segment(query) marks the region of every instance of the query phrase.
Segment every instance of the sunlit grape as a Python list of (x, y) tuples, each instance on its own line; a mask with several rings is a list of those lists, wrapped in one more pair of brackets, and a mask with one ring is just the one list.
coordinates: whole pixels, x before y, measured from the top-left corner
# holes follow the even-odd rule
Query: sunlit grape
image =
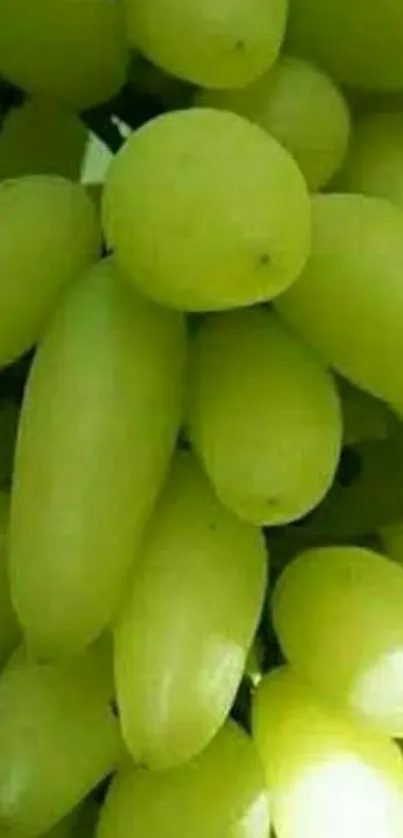
[(350, 709), (389, 735), (401, 736), (403, 732), (403, 569), (380, 554), (357, 547), (325, 547), (304, 552), (288, 565), (277, 584), (273, 600), (273, 620), (285, 655), (298, 673), (312, 683), (318, 692), (336, 705)]

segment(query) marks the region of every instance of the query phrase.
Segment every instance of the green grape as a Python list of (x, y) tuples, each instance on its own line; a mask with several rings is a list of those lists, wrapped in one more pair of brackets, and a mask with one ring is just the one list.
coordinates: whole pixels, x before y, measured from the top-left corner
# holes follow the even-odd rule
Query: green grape
[(0, 11), (0, 73), (10, 81), (32, 94), (37, 94), (64, 101), (80, 109), (91, 107), (113, 96), (124, 82), (128, 57), (121, 0), (92, 0), (85, 2), (73, 2), (66, 0), (1, 0)]
[(273, 64), (278, 54), (284, 37), (288, 6), (288, 0), (234, 0), (230, 3), (226, 0), (149, 0), (142, 2), (135, 0), (125, 0), (129, 41), (155, 63), (171, 73), (191, 82), (209, 87), (242, 87), (252, 82)]
[(177, 838), (182, 835), (194, 838), (267, 838), (269, 831), (268, 802), (264, 776), (254, 748), (248, 736), (233, 722), (228, 722), (207, 749), (187, 764), (162, 773), (155, 773), (129, 766), (119, 773), (113, 783), (101, 815), (97, 838), (130, 838), (135, 835), (142, 835), (148, 838)]
[(301, 554), (286, 567), (275, 589), (272, 606), (274, 623), (284, 654), (298, 673), (312, 683), (319, 693), (333, 702), (349, 708), (389, 735), (397, 737), (403, 735), (403, 569), (380, 554), (358, 547), (341, 546), (313, 549)]
[(220, 505), (192, 455), (186, 452), (178, 454), (166, 485), (149, 525), (135, 572), (132, 587), (115, 630), (115, 674), (121, 721), (126, 742), (136, 763), (157, 770), (167, 769), (186, 761), (201, 751), (216, 734), (229, 712), (244, 671), (247, 656), (259, 618), (265, 594), (267, 558), (263, 537), (258, 530), (236, 519)]
[(113, 264), (108, 261), (96, 266), (70, 289), (54, 318), (33, 363), (23, 404), (15, 467), (10, 542), (11, 581), (15, 606), (31, 646), (44, 656), (51, 657), (78, 652), (104, 629), (116, 608), (146, 522), (165, 477), (181, 417), (185, 338), (184, 322), (179, 314), (161, 309), (141, 297), (120, 279)]
[(307, 259), (310, 245), (310, 205), (306, 185), (292, 157), (263, 130), (237, 115), (211, 109), (195, 108), (166, 114), (150, 122), (132, 135), (109, 169), (104, 198), (104, 218), (107, 237), (118, 262), (128, 278), (149, 296), (170, 306), (193, 310), (223, 309), (273, 298), (299, 275)]
[(265, 677), (257, 692), (253, 713), (253, 727), (254, 737), (266, 776), (269, 789), (273, 822), (278, 838), (356, 838), (361, 835), (370, 838), (399, 838), (403, 833), (403, 762), (401, 752), (396, 744), (348, 716), (320, 703), (308, 687), (302, 684), (288, 667), (281, 667)]
[(390, 411), (385, 403), (375, 398), (363, 390), (354, 386), (346, 379), (339, 377), (337, 381), (341, 402), (343, 418), (343, 438), (345, 446), (372, 440), (385, 440), (389, 435), (393, 419)]
[(312, 59), (338, 80), (351, 85), (372, 90), (401, 91), (403, 87), (403, 52), (402, 48), (403, 6), (400, 0), (371, 0), (371, 6), (364, 0), (291, 0), (288, 27), (288, 48), (295, 53)]
[(19, 641), (20, 632), (14, 610), (11, 602), (10, 591), (8, 565), (8, 539), (10, 498), (8, 492), (0, 491), (0, 668), (4, 663)]
[(77, 180), (80, 174), (82, 160), (87, 138), (87, 131), (77, 115), (53, 102), (36, 97), (26, 100), (22, 106), (11, 110), (4, 121), (0, 135), (0, 178), (13, 178), (25, 175), (38, 174), (58, 175)]
[(343, 168), (337, 180), (337, 187), (349, 192), (354, 192), (387, 199), (403, 208), (403, 111), (367, 113), (357, 120), (352, 135), (348, 154)]
[(1, 705), (0, 726), (0, 826), (29, 838), (52, 828), (80, 802), (118, 763), (122, 756), (122, 747), (117, 722), (105, 701), (105, 693), (97, 678), (91, 678), (92, 664), (87, 665), (90, 652), (82, 659), (70, 661), (65, 665), (50, 665), (31, 661), (22, 649), (11, 660), (0, 680), (0, 701)]
[(292, 154), (304, 175), (310, 189), (315, 190), (323, 186), (339, 168), (347, 150), (350, 130), (350, 118), (347, 104), (342, 94), (333, 82), (324, 72), (305, 60), (283, 55), (269, 71), (252, 85), (240, 90), (215, 90), (203, 91), (198, 98), (199, 104), (233, 111), (251, 120), (265, 129)]
[(0, 289), (0, 366), (13, 361), (36, 342), (41, 335), (54, 309), (61, 290), (96, 258), (100, 244), (100, 233), (94, 209), (83, 188), (79, 185), (55, 176), (28, 176), (13, 180), (7, 180), (0, 183), (0, 237), (1, 267), (3, 279)]
[(257, 525), (283, 524), (304, 516), (321, 501), (333, 481), (341, 449), (341, 413), (336, 388), (331, 377), (309, 347), (290, 331), (275, 314), (262, 308), (251, 308), (212, 316), (204, 321), (195, 337), (189, 373), (188, 420), (190, 436), (221, 501), (241, 518)]
[(357, 385), (393, 405), (403, 404), (403, 384), (396, 360), (403, 350), (402, 316), (403, 312), (403, 212), (385, 200), (358, 195), (331, 194), (313, 196), (313, 235), (312, 252), (305, 270), (292, 287), (279, 298), (278, 310), (337, 370)]

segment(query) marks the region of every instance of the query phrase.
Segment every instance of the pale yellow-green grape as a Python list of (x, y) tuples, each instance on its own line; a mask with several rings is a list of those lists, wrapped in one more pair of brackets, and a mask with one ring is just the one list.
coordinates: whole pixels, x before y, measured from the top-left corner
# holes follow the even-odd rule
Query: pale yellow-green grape
[(147, 295), (170, 306), (192, 310), (223, 309), (270, 299), (294, 281), (305, 264), (310, 249), (310, 205), (306, 184), (292, 157), (263, 130), (237, 115), (213, 109), (195, 108), (166, 114), (150, 122), (132, 135), (110, 166), (104, 196), (104, 219), (107, 238), (119, 264), (129, 279)]
[(8, 565), (8, 544), (9, 512), (10, 500), (8, 492), (1, 491), (0, 494), (0, 667), (2, 666), (19, 641), (20, 633), (15, 613), (11, 602)]
[(403, 111), (390, 111), (365, 114), (357, 119), (351, 138), (348, 154), (343, 168), (337, 180), (337, 187), (349, 192), (353, 192), (388, 199), (403, 209)]
[(91, 679), (84, 660), (72, 661), (65, 665), (50, 665), (31, 661), (21, 650), (10, 662), (0, 679), (0, 742), (0, 825), (29, 838), (50, 829), (76, 806), (118, 763), (122, 757), (122, 745), (117, 722), (105, 701), (105, 694), (97, 678)]
[(254, 81), (273, 64), (279, 52), (284, 36), (289, 0), (194, 0), (149, 0), (142, 2), (135, 0), (126, 0), (128, 35), (133, 46), (137, 47), (156, 64), (171, 73), (194, 83), (209, 87), (242, 87)]
[[(356, 720), (321, 703), (308, 687), (302, 684), (288, 667), (281, 667), (265, 677), (257, 692), (253, 713), (253, 735), (265, 771), (269, 790), (273, 823), (278, 838), (355, 838), (399, 838), (403, 833), (403, 762), (401, 753), (396, 744)], [(330, 659), (326, 666), (333, 666)]]
[(401, 521), (382, 527), (379, 532), (383, 546), (388, 557), (403, 565), (403, 523)]
[(305, 269), (293, 286), (282, 295), (278, 302), (278, 310), (338, 371), (359, 386), (393, 405), (403, 404), (403, 382), (397, 360), (403, 351), (402, 319), (403, 315), (403, 211), (385, 200), (358, 195), (331, 194), (314, 196), (312, 200), (313, 218), (313, 235), (311, 256)]
[(391, 413), (386, 404), (363, 390), (354, 386), (346, 379), (338, 377), (337, 381), (341, 402), (343, 418), (343, 436), (344, 444), (351, 445), (372, 440), (385, 440), (389, 435), (393, 419)]
[(188, 422), (190, 436), (221, 501), (239, 517), (257, 525), (280, 525), (302, 517), (318, 505), (332, 484), (340, 455), (342, 433), (340, 405), (334, 381), (310, 347), (284, 325), (277, 315), (261, 307), (215, 315), (205, 320), (195, 336), (189, 371)]
[(19, 356), (41, 337), (49, 318), (53, 313), (60, 292), (83, 270), (97, 258), (100, 245), (100, 232), (94, 208), (84, 189), (80, 185), (56, 176), (32, 176), (0, 182), (0, 265), (2, 280), (0, 287), (0, 365), (6, 364)]
[(403, 56), (401, 34), (403, 30), (403, 5), (400, 0), (371, 0), (370, 12), (367, 0), (301, 0), (291, 0), (288, 27), (288, 47), (292, 52), (312, 59), (338, 80), (354, 86), (372, 89), (401, 91), (403, 87)]
[(310, 681), (319, 694), (344, 707), (349, 708), (384, 732), (397, 737), (403, 735), (403, 569), (395, 563), (378, 553), (357, 547), (320, 547), (302, 553), (288, 565), (276, 586), (272, 605), (274, 625), (285, 656), (300, 675)]
[(268, 796), (265, 787), (264, 775), (252, 743), (246, 734), (233, 722), (228, 722), (207, 749), (187, 764), (162, 773), (154, 773), (128, 765), (115, 778), (103, 809), (97, 834), (98, 838), (131, 838), (135, 835), (151, 838), (178, 838), (185, 835), (194, 838), (268, 838), (269, 830)]
[(19, 406), (10, 400), (8, 400), (0, 403), (0, 487), (8, 487), (11, 483), (16, 439), (20, 410)]
[(11, 178), (33, 174), (42, 174), (58, 175), (78, 180), (87, 137), (87, 132), (83, 124), (75, 113), (55, 103), (39, 97), (27, 99), (22, 106), (11, 110), (4, 121), (0, 135), (0, 178)]
[(350, 118), (347, 103), (333, 81), (320, 69), (305, 60), (283, 55), (269, 71), (252, 85), (240, 90), (207, 90), (199, 94), (197, 102), (207, 106), (227, 109), (244, 116), (264, 128), (293, 155), (307, 181), (309, 188), (315, 190), (323, 186), (339, 168), (346, 153), (350, 130)]
[(267, 558), (263, 537), (259, 530), (236, 519), (217, 500), (206, 478), (190, 453), (181, 453), (176, 456), (168, 481), (149, 524), (133, 576), (132, 587), (115, 630), (115, 673), (121, 721), (126, 743), (136, 763), (156, 770), (167, 769), (187, 760), (201, 751), (219, 730), (229, 712), (242, 676), (265, 596)]
[(93, 0), (81, 2), (64, 0), (1, 0), (0, 11), (0, 73), (7, 79), (32, 94), (39, 94), (64, 101), (80, 109), (93, 106), (115, 94), (125, 79), (128, 56), (121, 0)]
[(119, 277), (111, 261), (94, 266), (66, 295), (34, 359), (23, 405), (15, 465), (10, 542), (11, 580), (15, 605), (30, 645), (43, 655), (51, 657), (79, 651), (103, 630), (116, 608), (146, 522), (166, 474), (181, 419), (185, 339), (184, 323), (180, 314), (163, 310), (139, 295)]

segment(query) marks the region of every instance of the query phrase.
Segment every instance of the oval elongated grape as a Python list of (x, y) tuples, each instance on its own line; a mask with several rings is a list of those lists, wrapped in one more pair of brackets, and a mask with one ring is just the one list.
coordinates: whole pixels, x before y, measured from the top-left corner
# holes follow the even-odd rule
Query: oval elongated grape
[(87, 139), (87, 131), (77, 114), (55, 103), (39, 97), (26, 100), (22, 106), (11, 110), (4, 121), (0, 137), (0, 178), (14, 178), (28, 175), (39, 174), (57, 175), (77, 180), (80, 174), (82, 161)]
[(313, 218), (312, 252), (305, 269), (295, 283), (278, 299), (278, 310), (338, 371), (359, 386), (393, 405), (403, 404), (403, 386), (396, 360), (403, 349), (403, 332), (401, 326), (403, 310), (403, 286), (401, 280), (403, 268), (403, 212), (386, 200), (358, 195), (328, 194), (312, 198)]
[(276, 834), (282, 838), (323, 838), (324, 833), (329, 838), (355, 838), (360, 835), (372, 838), (399, 838), (403, 828), (403, 762), (401, 753), (396, 744), (348, 716), (337, 712), (319, 701), (309, 689), (299, 681), (288, 667), (282, 667), (266, 676), (258, 689), (253, 710), (253, 734), (269, 786), (273, 822)]
[(155, 63), (170, 73), (206, 87), (243, 87), (257, 78), (273, 64), (280, 50), (285, 31), (288, 5), (288, 0), (234, 0), (230, 4), (225, 0), (150, 0), (140, 3), (135, 0), (126, 0), (128, 34), (133, 46), (137, 47)]
[(107, 261), (96, 266), (70, 289), (56, 314), (33, 363), (24, 400), (17, 449), (13, 491), (10, 542), (11, 583), (15, 605), (30, 645), (44, 656), (56, 656), (79, 651), (102, 631), (114, 613), (146, 522), (165, 477), (181, 419), (185, 334), (182, 316), (161, 309), (141, 297), (120, 279), (113, 264)]
[(332, 484), (341, 450), (341, 412), (335, 384), (323, 365), (310, 348), (287, 328), (276, 315), (263, 309), (255, 308), (212, 316), (204, 321), (195, 337), (189, 373), (188, 424), (191, 438), (221, 501), (239, 517), (257, 525), (283, 524), (304, 516), (320, 502)]
[(341, 92), (326, 74), (310, 62), (283, 54), (274, 66), (254, 83), (241, 90), (207, 90), (198, 95), (197, 102), (202, 105), (230, 110), (243, 116), (258, 124), (267, 131), (292, 154), (299, 166), (311, 190), (315, 190), (325, 185), (340, 167), (347, 150), (350, 131), (350, 118), (347, 104)]
[(371, 196), (387, 199), (403, 209), (403, 111), (367, 113), (357, 119), (352, 135), (347, 157), (344, 166), (337, 179), (337, 187), (345, 191), (359, 193)]
[(314, 0), (291, 0), (288, 27), (288, 47), (292, 52), (312, 59), (338, 80), (350, 85), (371, 90), (401, 91), (403, 84), (403, 56), (401, 44), (401, 34), (403, 27), (403, 7), (400, 0), (372, 0), (370, 15), (366, 0)]
[(234, 114), (207, 108), (196, 108), (166, 114), (150, 122), (133, 134), (110, 166), (104, 197), (103, 212), (107, 239), (123, 272), (145, 294), (164, 304), (186, 310), (224, 309), (270, 299), (296, 279), (307, 259), (310, 245), (310, 205), (306, 184), (292, 157), (261, 128)]
[(72, 2), (64, 0), (2, 0), (0, 11), (0, 73), (10, 81), (32, 94), (40, 94), (64, 101), (80, 109), (89, 108), (114, 95), (125, 80), (128, 55), (124, 27), (123, 12), (120, 0), (92, 0), (88, 2)]
[(102, 838), (130, 838), (134, 834), (145, 835), (149, 838), (175, 838), (191, 834), (194, 838), (211, 838), (216, 835), (222, 838), (267, 838), (269, 831), (269, 816), (267, 795), (263, 773), (255, 750), (248, 736), (233, 722), (228, 722), (207, 749), (189, 763), (162, 773), (153, 773), (133, 767), (126, 767), (114, 780), (102, 812), (97, 837)]
[(122, 745), (117, 722), (105, 700), (105, 693), (97, 677), (93, 678), (84, 660), (72, 661), (65, 665), (52, 665), (31, 662), (22, 650), (11, 660), (0, 680), (0, 699), (1, 705), (0, 728), (1, 749), (0, 758), (0, 825), (9, 829), (11, 834), (21, 834), (30, 838), (50, 829), (76, 806), (85, 795), (113, 770), (122, 757)]
[(0, 245), (2, 280), (0, 292), (0, 366), (14, 360), (33, 345), (41, 337), (49, 318), (53, 313), (60, 292), (82, 271), (96, 259), (100, 246), (100, 232), (92, 203), (81, 186), (59, 177), (32, 175), (0, 183)]
[(0, 491), (0, 668), (19, 641), (20, 633), (18, 623), (13, 606), (11, 601), (8, 565), (8, 539), (10, 498), (8, 492)]
[(314, 686), (318, 693), (334, 703), (350, 709), (387, 734), (397, 737), (403, 735), (403, 569), (380, 554), (357, 547), (326, 547), (305, 551), (289, 564), (278, 581), (273, 598), (273, 621), (284, 653), (297, 672)]
[(156, 770), (167, 769), (187, 760), (202, 750), (219, 730), (229, 712), (241, 679), (265, 595), (267, 558), (263, 537), (258, 530), (236, 519), (220, 505), (192, 454), (178, 454), (166, 485), (149, 524), (134, 574), (132, 587), (115, 630), (115, 674), (122, 727), (128, 747), (137, 763)]

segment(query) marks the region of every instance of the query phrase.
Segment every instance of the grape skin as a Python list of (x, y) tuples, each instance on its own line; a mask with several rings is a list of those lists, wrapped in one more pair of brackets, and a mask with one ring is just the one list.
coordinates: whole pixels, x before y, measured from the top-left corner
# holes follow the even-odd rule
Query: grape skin
[(2, 0), (0, 7), (0, 73), (9, 80), (31, 94), (37, 94), (61, 101), (78, 109), (90, 108), (108, 99), (118, 91), (125, 79), (128, 57), (122, 9), (120, 0), (92, 0), (88, 2), (72, 2), (67, 0)]
[(2, 280), (0, 291), (0, 367), (15, 360), (27, 350), (41, 337), (49, 319), (53, 314), (59, 295), (77, 276), (97, 259), (100, 247), (100, 231), (92, 202), (80, 185), (56, 176), (33, 175), (0, 182), (0, 244)]
[(297, 672), (315, 687), (319, 694), (335, 704), (352, 710), (375, 727), (391, 736), (400, 737), (403, 732), (403, 671), (401, 665), (401, 656), (403, 652), (403, 568), (379, 554), (362, 548), (347, 547), (324, 547), (306, 551), (291, 562), (280, 577), (273, 595), (272, 610), (274, 625), (284, 653)]
[(288, 4), (286, 0), (234, 0), (230, 3), (225, 0), (149, 0), (142, 2), (135, 0), (126, 0), (128, 35), (132, 45), (138, 48), (154, 62), (170, 73), (197, 84), (214, 87), (242, 87), (253, 81), (273, 64), (281, 47), (285, 31)]
[(123, 750), (117, 723), (106, 704), (104, 692), (97, 678), (93, 677), (91, 653), (83, 658), (52, 666), (31, 661), (24, 649), (20, 649), (11, 659), (0, 679), (0, 698), (2, 710), (0, 721), (0, 734), (2, 745), (0, 755), (0, 825), (9, 829), (11, 834), (20, 834), (32, 838), (50, 829), (76, 806), (122, 759)]
[(186, 761), (202, 750), (217, 733), (229, 713), (242, 677), (247, 657), (259, 619), (266, 590), (267, 558), (263, 536), (257, 529), (240, 521), (221, 506), (192, 454), (183, 451), (176, 455), (168, 480), (150, 521), (136, 565), (130, 590), (115, 629), (115, 674), (122, 727), (127, 746), (136, 763), (154, 770), (165, 770)]
[(247, 118), (261, 126), (293, 155), (311, 190), (315, 191), (323, 187), (338, 170), (346, 154), (350, 133), (350, 117), (348, 107), (344, 97), (330, 77), (310, 62), (287, 55), (282, 55), (273, 67), (252, 85), (240, 90), (206, 90), (197, 95), (196, 103), (203, 106), (227, 109)]
[(35, 174), (57, 175), (75, 180), (79, 179), (82, 161), (87, 140), (87, 131), (76, 113), (52, 101), (39, 97), (34, 97), (26, 100), (22, 106), (11, 110), (4, 121), (0, 135), (0, 178), (13, 178)]
[(357, 119), (352, 136), (348, 154), (344, 166), (337, 179), (337, 185), (338, 189), (386, 199), (403, 209), (403, 113), (399, 111), (386, 111), (366, 114)]
[(400, 0), (372, 0), (370, 15), (366, 0), (291, 0), (287, 37), (288, 48), (294, 53), (313, 60), (340, 82), (360, 88), (384, 91), (401, 91), (403, 83), (403, 58), (401, 34), (403, 30), (403, 7)]
[(399, 410), (403, 399), (402, 379), (396, 362), (402, 352), (403, 336), (401, 325), (403, 298), (402, 272), (403, 268), (403, 211), (384, 199), (352, 194), (315, 195), (312, 199), (313, 221), (312, 251), (305, 269), (297, 280), (276, 302), (280, 314), (316, 348), (327, 362), (355, 384), (390, 404)]
[(217, 493), (223, 503), (242, 519), (257, 525), (281, 525), (302, 517), (318, 505), (331, 486), (340, 456), (342, 431), (340, 404), (333, 379), (308, 345), (284, 325), (274, 312), (256, 308), (206, 317), (196, 334), (191, 353), (188, 379), (187, 420), (190, 436)]
[(267, 838), (269, 831), (268, 803), (263, 774), (252, 743), (241, 729), (232, 722), (227, 722), (215, 739), (201, 754), (185, 765), (167, 772), (154, 774), (130, 765), (120, 772), (114, 780), (101, 816), (98, 838), (130, 838), (134, 833), (152, 838), (174, 838), (191, 835), (196, 838)]
[(103, 203), (103, 217), (107, 240), (123, 273), (144, 293), (162, 304), (190, 311), (224, 309), (270, 299), (295, 280), (306, 262), (310, 245), (310, 206), (306, 184), (293, 159), (281, 146), (261, 129), (239, 116), (218, 110), (196, 108), (185, 111), (171, 112), (150, 122), (132, 135), (109, 169)]
[(331, 838), (355, 838), (358, 834), (376, 838), (400, 838), (403, 826), (403, 763), (401, 753), (397, 745), (346, 714), (340, 713), (317, 698), (289, 667), (282, 667), (267, 674), (257, 689), (253, 710), (253, 736), (264, 769), (270, 794), (273, 822), (277, 834), (283, 838), (321, 838), (325, 834)]
[(119, 603), (128, 572), (133, 563), (148, 518), (166, 474), (182, 415), (185, 353), (185, 330), (181, 315), (161, 309), (141, 297), (121, 280), (112, 261), (98, 264), (72, 286), (58, 310), (35, 357), (25, 393), (15, 463), (10, 536), (10, 569), (13, 600), (30, 644), (41, 655), (53, 658), (81, 651), (106, 627)]

